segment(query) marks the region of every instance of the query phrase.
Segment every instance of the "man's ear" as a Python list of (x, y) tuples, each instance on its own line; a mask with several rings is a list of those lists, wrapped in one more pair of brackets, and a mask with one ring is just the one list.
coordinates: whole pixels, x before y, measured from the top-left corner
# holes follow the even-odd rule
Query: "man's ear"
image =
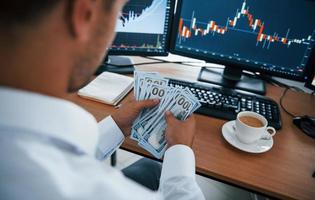
[(95, 1), (93, 0), (77, 0), (73, 1), (69, 1), (68, 10), (68, 23), (70, 31), (73, 36), (81, 41), (86, 41), (89, 39), (91, 31), (93, 18), (95, 14)]

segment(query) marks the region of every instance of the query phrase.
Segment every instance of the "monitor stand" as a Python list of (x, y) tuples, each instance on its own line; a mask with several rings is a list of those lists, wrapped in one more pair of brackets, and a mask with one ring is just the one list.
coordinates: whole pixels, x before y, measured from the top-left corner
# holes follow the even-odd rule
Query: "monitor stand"
[(198, 77), (198, 81), (207, 82), (222, 86), (227, 88), (238, 89), (262, 95), (265, 95), (266, 91), (265, 84), (262, 80), (250, 77), (242, 74), (242, 70), (240, 69), (236, 69), (232, 67), (226, 67), (223, 69), (217, 69), (202, 67)]
[(97, 70), (95, 74), (98, 75), (105, 71), (117, 73), (122, 74), (131, 74), (135, 71), (133, 62), (129, 57), (123, 56), (106, 56), (102, 64)]

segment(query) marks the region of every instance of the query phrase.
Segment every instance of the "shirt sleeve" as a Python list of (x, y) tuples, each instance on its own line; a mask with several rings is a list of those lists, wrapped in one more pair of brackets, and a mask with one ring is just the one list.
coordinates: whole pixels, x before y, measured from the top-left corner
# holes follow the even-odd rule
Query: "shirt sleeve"
[(123, 142), (125, 137), (124, 136), (124, 135), (111, 116), (109, 116), (98, 123), (99, 130), (100, 134), (98, 143), (96, 151), (96, 158), (100, 160), (106, 159), (107, 158), (115, 152), (120, 146)]
[(160, 187), (159, 189), (163, 196), (165, 200), (177, 199), (180, 200), (204, 200), (205, 198), (195, 179), (195, 158), (192, 149), (185, 145), (175, 145), (167, 150), (165, 153), (160, 182)]

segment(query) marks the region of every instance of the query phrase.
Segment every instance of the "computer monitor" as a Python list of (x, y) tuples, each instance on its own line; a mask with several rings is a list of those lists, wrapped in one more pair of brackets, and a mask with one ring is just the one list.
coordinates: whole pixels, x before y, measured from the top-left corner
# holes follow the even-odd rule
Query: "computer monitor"
[(255, 72), (287, 78), (300, 81), (305, 81), (306, 77), (306, 70), (312, 63), (310, 58), (314, 56), (315, 22), (315, 1), (307, 0), (232, 0), (197, 0), (191, 1), (179, 0), (177, 4), (171, 46), (171, 52), (173, 53), (204, 60), (225, 65), (224, 73), (209, 69), (202, 69), (198, 80), (219, 84), (225, 87), (229, 87), (247, 90), (253, 92), (265, 94), (263, 82), (258, 79), (252, 79), (246, 76), (241, 76), (243, 70)]
[[(175, 1), (171, 0), (130, 0), (125, 6), (117, 22), (116, 29), (117, 35), (107, 55), (123, 55), (146, 56), (168, 56), (171, 27), (174, 11)], [(106, 58), (104, 62), (109, 63), (109, 65), (103, 65), (99, 70), (104, 71), (102, 70), (113, 71), (123, 73), (129, 73), (133, 71), (132, 62), (129, 58), (125, 57), (110, 56), (109, 58)], [(115, 65), (130, 65), (130, 67), (118, 67)]]
[(306, 87), (311, 89), (315, 91), (315, 64), (314, 67), (312, 70), (310, 70), (308, 74), (309, 74), (308, 78), (305, 85)]

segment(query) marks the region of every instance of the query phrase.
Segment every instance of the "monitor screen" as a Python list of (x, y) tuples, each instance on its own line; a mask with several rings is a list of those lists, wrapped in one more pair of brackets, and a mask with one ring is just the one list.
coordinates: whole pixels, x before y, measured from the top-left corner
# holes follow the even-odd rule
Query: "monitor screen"
[(117, 21), (116, 29), (117, 35), (109, 51), (109, 54), (114, 55), (167, 55), (169, 47), (170, 26), (174, 10), (174, 1), (170, 0), (130, 0), (123, 9), (121, 15)]
[(306, 78), (305, 70), (313, 48), (315, 39), (315, 1), (309, 0), (239, 0), (200, 0), (188, 1), (182, 0), (178, 3), (175, 21), (175, 25), (171, 47), (171, 52), (177, 54), (188, 56), (235, 67), (239, 67), (247, 70), (276, 75), (302, 81)]

